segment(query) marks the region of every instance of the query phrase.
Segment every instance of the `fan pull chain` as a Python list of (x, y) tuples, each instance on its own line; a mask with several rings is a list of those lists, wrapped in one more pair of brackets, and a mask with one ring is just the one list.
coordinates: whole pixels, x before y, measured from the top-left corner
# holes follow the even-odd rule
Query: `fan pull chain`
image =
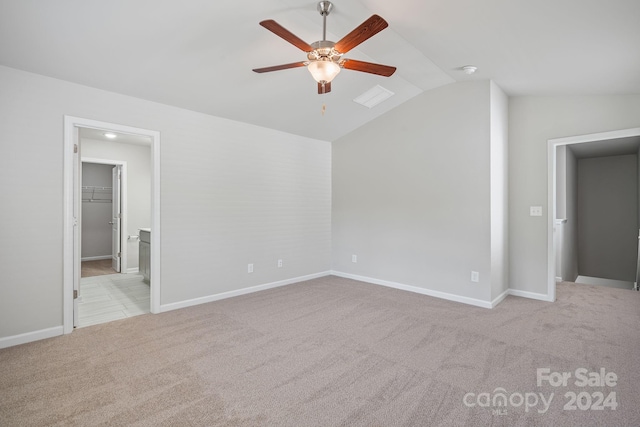
[(321, 113), (323, 117), (325, 114), (326, 109), (326, 105), (324, 103), (322, 106)]

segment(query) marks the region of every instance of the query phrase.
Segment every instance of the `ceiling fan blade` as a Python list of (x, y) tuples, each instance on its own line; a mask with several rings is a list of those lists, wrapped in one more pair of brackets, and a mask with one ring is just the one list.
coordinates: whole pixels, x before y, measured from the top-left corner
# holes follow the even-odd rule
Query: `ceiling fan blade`
[(396, 70), (396, 67), (388, 66), (384, 65), (349, 59), (345, 59), (342, 63), (343, 68), (347, 69), (379, 75), (387, 77), (393, 75)]
[(285, 64), (275, 66), (253, 69), (254, 72), (258, 73), (262, 73), (276, 71), (293, 68), (302, 67), (306, 66), (306, 62), (297, 62), (293, 63)]
[(273, 20), (265, 20), (258, 23), (262, 26), (305, 52), (310, 52), (314, 50), (310, 45), (289, 31)]
[(377, 15), (373, 15), (359, 26), (340, 40), (334, 46), (337, 51), (343, 54), (346, 53), (358, 45), (362, 43), (374, 35), (386, 28), (388, 24), (383, 18)]
[(321, 84), (323, 83), (318, 83), (318, 94), (325, 94), (330, 92), (331, 90), (331, 82), (328, 82), (328, 83)]

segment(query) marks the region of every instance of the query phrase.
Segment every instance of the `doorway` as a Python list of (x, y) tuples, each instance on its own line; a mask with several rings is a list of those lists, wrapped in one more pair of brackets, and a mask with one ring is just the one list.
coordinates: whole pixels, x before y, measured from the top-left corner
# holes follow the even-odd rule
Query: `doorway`
[(128, 253), (127, 234), (127, 165), (126, 161), (81, 157), (81, 165), (81, 278), (90, 277), (101, 275), (127, 272)]
[[(555, 301), (556, 281), (568, 279), (564, 275), (572, 276), (569, 280), (576, 279), (579, 275), (577, 257), (577, 248), (569, 254), (560, 249), (572, 244), (566, 240), (577, 240), (578, 233), (577, 218), (577, 192), (576, 183), (569, 185), (565, 180), (572, 174), (564, 175), (560, 172), (565, 164), (577, 174), (577, 158), (591, 158), (621, 156), (629, 155), (640, 156), (640, 128), (630, 129), (578, 136), (554, 139), (548, 141), (548, 291), (549, 300)], [(630, 266), (633, 271), (637, 290), (638, 275), (640, 268), (636, 259), (635, 264)], [(569, 199), (574, 198), (573, 207), (568, 203), (563, 205), (563, 198)], [(564, 185), (567, 193), (574, 192), (573, 196), (566, 194), (560, 194)], [(587, 277), (582, 283), (595, 284)], [(635, 248), (631, 248), (636, 257), (637, 241)], [(611, 280), (608, 284), (603, 281), (601, 284), (611, 286)], [(640, 209), (635, 207), (635, 216)], [(635, 176), (635, 185), (639, 178)], [(635, 235), (629, 236), (634, 239)]]
[[(86, 139), (80, 136), (113, 134), (146, 141), (150, 167), (150, 196), (148, 221), (135, 227), (153, 229), (149, 252), (150, 262), (150, 280), (147, 286), (149, 294), (148, 311), (155, 313), (160, 312), (160, 235), (160, 172), (159, 168), (160, 132), (80, 118), (65, 116), (64, 128), (65, 132), (64, 141), (65, 148), (64, 159), (64, 206), (64, 276), (63, 299), (64, 304), (63, 321), (64, 333), (70, 333), (78, 324), (79, 304), (82, 300), (80, 291), (82, 246), (82, 204), (83, 197), (82, 184), (82, 160), (88, 160), (94, 163), (110, 164), (116, 167), (112, 177), (114, 183), (120, 169), (120, 177), (127, 177), (126, 161), (113, 160), (97, 151), (88, 149), (90, 145)], [(114, 267), (121, 270), (122, 278), (133, 279), (125, 274), (137, 273), (137, 259), (134, 266), (131, 259), (131, 255), (138, 255), (130, 248), (137, 248), (137, 233), (131, 232), (126, 225), (130, 215), (119, 215), (112, 213), (111, 234), (119, 240), (121, 251), (112, 251), (112, 262)], [(124, 203), (123, 209), (127, 210), (127, 187), (123, 186), (121, 194), (115, 196)], [(83, 148), (92, 156), (82, 159)], [(121, 186), (112, 184), (112, 189)]]

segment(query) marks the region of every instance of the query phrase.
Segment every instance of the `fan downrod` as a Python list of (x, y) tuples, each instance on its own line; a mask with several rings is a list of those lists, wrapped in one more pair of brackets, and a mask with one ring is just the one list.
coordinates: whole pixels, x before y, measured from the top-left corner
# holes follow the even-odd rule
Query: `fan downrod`
[(329, 1), (320, 1), (317, 6), (318, 13), (319, 11), (322, 16), (328, 16), (329, 14), (333, 9), (333, 4)]

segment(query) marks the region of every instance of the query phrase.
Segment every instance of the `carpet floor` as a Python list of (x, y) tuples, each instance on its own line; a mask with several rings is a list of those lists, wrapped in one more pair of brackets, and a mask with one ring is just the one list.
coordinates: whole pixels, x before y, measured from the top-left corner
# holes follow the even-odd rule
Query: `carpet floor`
[(76, 330), (72, 334), (0, 350), (0, 422), (1, 426), (92, 425), (153, 426), (628, 426), (640, 426), (640, 292), (568, 283), (558, 284), (555, 304), (510, 296), (493, 310), (480, 308), (331, 276), (157, 315), (146, 315)]

